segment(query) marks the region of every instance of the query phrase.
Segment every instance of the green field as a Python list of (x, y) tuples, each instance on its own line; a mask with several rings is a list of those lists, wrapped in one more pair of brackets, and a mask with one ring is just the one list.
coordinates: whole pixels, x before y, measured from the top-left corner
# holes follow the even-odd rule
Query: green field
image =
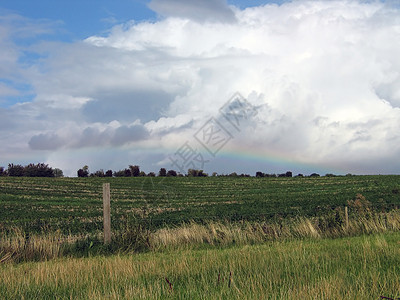
[(168, 225), (178, 225), (183, 222), (194, 221), (199, 222), (212, 221), (275, 221), (299, 216), (312, 217), (326, 214), (338, 207), (343, 207), (359, 193), (372, 203), (373, 208), (384, 212), (400, 206), (400, 176), (343, 176), (341, 177), (295, 178), (241, 178), (219, 177), (197, 178), (183, 177), (145, 178), (141, 177), (131, 178), (32, 178), (0, 177), (0, 230), (14, 225), (28, 232), (38, 232), (44, 229), (59, 230), (65, 233), (92, 233), (102, 230), (102, 183), (110, 181), (111, 187), (113, 229), (117, 229), (126, 225), (127, 220), (134, 218), (145, 218), (151, 228), (159, 228)]

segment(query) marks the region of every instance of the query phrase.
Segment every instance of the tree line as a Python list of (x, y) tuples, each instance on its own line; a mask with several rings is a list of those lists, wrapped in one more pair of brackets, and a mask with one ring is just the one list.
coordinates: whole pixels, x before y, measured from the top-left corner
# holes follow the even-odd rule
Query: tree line
[[(161, 177), (206, 177), (210, 176), (215, 177), (252, 177), (251, 175), (242, 173), (240, 174), (234, 172), (227, 174), (219, 174), (214, 172), (210, 175), (202, 170), (189, 169), (186, 174), (182, 174), (173, 170), (168, 170), (165, 168), (160, 168), (157, 174), (154, 172), (147, 173), (141, 170), (138, 165), (129, 165), (129, 167), (116, 171), (110, 170), (104, 171), (103, 168), (92, 173), (89, 172), (89, 167), (86, 165), (77, 171), (77, 176), (80, 177), (154, 177), (158, 176)], [(64, 177), (63, 171), (57, 168), (51, 168), (48, 164), (40, 163), (35, 164), (31, 163), (25, 166), (11, 163), (8, 168), (0, 167), (0, 176), (27, 177)], [(286, 173), (276, 174), (269, 174), (261, 171), (257, 171), (254, 177), (262, 178), (265, 177), (293, 177), (292, 171), (287, 171)], [(319, 177), (320, 175), (316, 173), (312, 173), (309, 177)], [(326, 174), (325, 176), (330, 177), (337, 176), (333, 174)], [(294, 177), (305, 177), (303, 174), (299, 174)], [(351, 175), (350, 173), (345, 176)]]
[[(110, 170), (105, 171), (102, 169), (92, 173), (90, 173), (87, 165), (77, 171), (78, 177), (147, 177), (185, 177), (210, 177), (208, 176), (217, 177), (252, 177), (251, 175), (242, 173), (240, 174), (234, 172), (227, 174), (219, 174), (214, 172), (210, 175), (202, 170), (192, 169), (188, 169), (187, 174), (183, 174), (179, 173), (174, 170), (168, 170), (164, 168), (160, 168), (159, 172), (157, 174), (153, 172), (146, 173), (140, 170), (140, 167), (137, 165), (129, 165), (129, 167), (118, 171), (114, 171)], [(259, 177), (257, 178), (266, 177), (293, 177), (293, 174), (290, 170), (285, 173), (277, 174), (270, 174), (259, 171), (257, 171), (254, 177)], [(319, 177), (320, 175), (316, 173), (312, 173), (309, 177)], [(302, 174), (299, 174), (294, 177), (306, 177)], [(328, 176), (334, 176), (336, 175), (330, 174), (325, 175)]]
[(183, 174), (178, 173), (174, 170), (166, 170), (165, 168), (161, 168), (157, 174), (153, 172), (146, 173), (140, 170), (140, 167), (137, 165), (129, 165), (129, 167), (118, 171), (114, 171), (110, 170), (105, 171), (101, 169), (92, 173), (89, 172), (89, 168), (86, 164), (85, 166), (77, 171), (77, 176), (80, 177), (146, 177), (144, 176), (153, 177), (159, 176), (162, 177), (183, 177)]
[(0, 167), (0, 176), (24, 177), (63, 177), (63, 171), (57, 168), (54, 169), (47, 164), (41, 163), (35, 164), (31, 163), (25, 166), (18, 164), (14, 164), (9, 164), (7, 169)]

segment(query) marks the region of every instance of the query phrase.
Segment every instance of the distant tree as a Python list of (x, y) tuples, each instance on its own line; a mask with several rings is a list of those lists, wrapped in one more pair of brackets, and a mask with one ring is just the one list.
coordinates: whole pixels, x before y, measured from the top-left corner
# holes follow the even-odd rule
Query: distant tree
[(217, 177), (218, 175), (218, 173), (217, 172), (213, 172), (212, 175), (212, 177)]
[(194, 169), (188, 169), (187, 176), (192, 177), (197, 177), (198, 175), (198, 171)]
[(147, 174), (143, 171), (142, 170), (139, 174), (140, 177), (145, 177), (146, 175)]
[(188, 171), (187, 176), (190, 177), (206, 177), (209, 175), (203, 171), (204, 170), (188, 169)]
[(228, 176), (231, 177), (238, 177), (238, 174), (235, 172), (230, 173)]
[(7, 174), (5, 169), (3, 168), (5, 167), (0, 167), (0, 176), (6, 176)]
[(297, 175), (295, 176), (297, 177), (304, 177), (304, 175), (300, 173)]
[(153, 172), (150, 172), (146, 175), (150, 177), (154, 177), (157, 175)]
[(324, 176), (326, 177), (335, 177), (337, 176), (331, 173), (329, 173)]
[(319, 177), (321, 176), (317, 173), (313, 173), (309, 176), (312, 177)]
[(62, 170), (58, 168), (54, 168), (53, 171), (54, 177), (59, 178), (64, 177), (63, 171)]
[(208, 173), (207, 173), (202, 170), (198, 170), (198, 177), (208, 177), (209, 176)]
[(286, 177), (286, 174), (284, 173), (280, 174), (278, 174), (278, 177)]
[(130, 165), (129, 167), (131, 174), (131, 176), (136, 177), (138, 177), (140, 174), (140, 167), (136, 165)]
[(118, 170), (120, 171), (116, 171), (113, 173), (114, 177), (125, 177), (125, 171), (123, 170)]
[(113, 176), (116, 177), (131, 177), (131, 170), (127, 168), (123, 169), (125, 170), (120, 170), (113, 173)]
[(124, 177), (131, 177), (132, 175), (131, 170), (129, 169), (124, 169)]
[(287, 171), (285, 175), (287, 177), (292, 177), (293, 176), (291, 171)]
[(165, 168), (161, 168), (159, 171), (158, 176), (163, 177), (165, 177), (167, 174), (167, 172)]
[(111, 170), (107, 170), (105, 173), (105, 177), (112, 177), (113, 175), (113, 171)]
[(11, 163), (11, 164), (8, 165), (8, 169), (7, 172), (9, 176), (17, 177), (21, 177), (24, 176), (24, 168), (23, 166), (18, 164), (16, 165), (15, 165)]
[(104, 173), (103, 169), (101, 169), (97, 171), (93, 174), (93, 177), (105, 177), (105, 173)]
[(263, 172), (259, 171), (256, 172), (256, 177), (264, 177), (265, 175)]
[(86, 164), (85, 166), (77, 171), (78, 178), (79, 177), (88, 177), (89, 175), (89, 168)]
[(167, 175), (165, 176), (170, 177), (176, 177), (177, 176), (177, 172), (174, 170), (168, 170)]

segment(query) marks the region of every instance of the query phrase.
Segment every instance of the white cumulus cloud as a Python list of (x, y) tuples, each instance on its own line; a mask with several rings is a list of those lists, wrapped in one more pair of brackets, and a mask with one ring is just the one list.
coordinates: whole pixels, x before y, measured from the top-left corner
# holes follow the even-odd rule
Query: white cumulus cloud
[[(34, 50), (47, 57), (24, 70), (37, 94), (33, 102), (1, 109), (5, 131), (0, 129), (0, 141), (4, 144), (17, 143), (22, 152), (41, 153), (50, 162), (59, 163), (69, 150), (77, 155), (81, 149), (114, 147), (125, 154), (119, 156), (137, 160), (150, 170), (157, 162), (153, 159), (163, 160), (188, 140), (201, 150), (193, 136), (211, 116), (223, 121), (219, 110), (235, 92), (239, 92), (257, 109), (257, 113), (237, 131), (230, 127), (235, 136), (225, 148), (234, 152), (244, 148), (268, 153), (323, 170), (330, 169), (364, 173), (399, 173), (400, 136), (400, 9), (394, 5), (377, 1), (297, 1), (253, 7), (241, 10), (222, 1), (154, 1), (149, 6), (164, 17), (154, 22), (132, 22), (112, 27), (107, 35), (92, 36), (83, 41), (69, 44), (55, 43), (39, 43)], [(106, 150), (97, 161), (93, 161), (94, 167), (105, 168), (106, 156), (111, 156), (113, 151)], [(224, 155), (222, 150), (220, 155), (213, 159), (216, 171), (223, 172)], [(156, 156), (132, 150), (142, 147), (156, 148), (162, 155)], [(261, 165), (248, 163), (247, 169), (241, 162), (242, 171), (252, 173)], [(12, 92), (2, 84), (3, 94)], [(23, 118), (23, 122), (15, 122), (16, 115)], [(292, 166), (288, 161), (281, 171)], [(7, 157), (7, 150), (2, 150), (3, 157)], [(121, 168), (129, 162), (122, 161)]]

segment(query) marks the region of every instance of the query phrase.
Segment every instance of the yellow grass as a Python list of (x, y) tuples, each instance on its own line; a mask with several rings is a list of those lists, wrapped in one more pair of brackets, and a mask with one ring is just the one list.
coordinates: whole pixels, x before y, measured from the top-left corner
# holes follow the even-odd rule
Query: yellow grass
[[(271, 241), (261, 245), (247, 245), (221, 249), (193, 250), (179, 250), (131, 255), (120, 255), (104, 257), (57, 259), (45, 262), (0, 265), (0, 293), (6, 299), (377, 299), (381, 296), (395, 297), (399, 295), (400, 274), (398, 270), (400, 263), (399, 232), (383, 235), (377, 235), (336, 239), (313, 239), (282, 241)], [(166, 280), (172, 283), (172, 290)]]

